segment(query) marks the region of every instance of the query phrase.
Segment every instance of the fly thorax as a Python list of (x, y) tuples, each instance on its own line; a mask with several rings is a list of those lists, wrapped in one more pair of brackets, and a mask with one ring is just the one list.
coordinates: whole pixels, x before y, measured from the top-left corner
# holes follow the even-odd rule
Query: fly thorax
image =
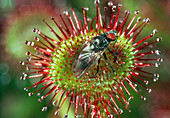
[(108, 47), (110, 42), (105, 38), (101, 38), (103, 39), (100, 41), (99, 47), (102, 49), (105, 49), (103, 48)]

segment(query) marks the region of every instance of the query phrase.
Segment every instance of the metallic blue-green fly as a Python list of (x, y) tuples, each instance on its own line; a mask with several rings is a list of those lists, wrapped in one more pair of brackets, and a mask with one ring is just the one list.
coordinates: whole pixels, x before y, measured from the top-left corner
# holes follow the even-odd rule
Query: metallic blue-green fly
[[(118, 52), (117, 54), (117, 52), (115, 48), (114, 47), (117, 40), (117, 32), (115, 30), (111, 30), (107, 32), (99, 35), (100, 36), (93, 37), (91, 41), (87, 41), (81, 45), (73, 58), (72, 62), (72, 69), (75, 74), (75, 77), (78, 79), (84, 76), (84, 74), (88, 72), (92, 66), (96, 64), (98, 61), (97, 67), (97, 71), (95, 75), (92, 78), (96, 76), (98, 74), (99, 70), (99, 66), (102, 54), (104, 57), (104, 58), (111, 68), (113, 72), (109, 75), (106, 72), (106, 76), (111, 76), (115, 71), (111, 64), (109, 62), (105, 53), (106, 49), (107, 50), (112, 54), (114, 55), (114, 62), (116, 62)], [(110, 42), (115, 41), (113, 45), (114, 50), (115, 49), (115, 53), (110, 50), (109, 48)]]

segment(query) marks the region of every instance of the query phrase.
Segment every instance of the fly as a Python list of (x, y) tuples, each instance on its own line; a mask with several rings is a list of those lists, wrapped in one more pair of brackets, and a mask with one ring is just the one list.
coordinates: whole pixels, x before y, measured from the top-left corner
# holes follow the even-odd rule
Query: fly
[[(106, 72), (106, 76), (111, 76), (115, 71), (111, 64), (109, 62), (105, 53), (105, 50), (107, 50), (112, 54), (114, 55), (114, 62), (116, 62), (118, 52), (117, 54), (117, 52), (115, 48), (114, 47), (117, 40), (117, 32), (115, 30), (111, 30), (107, 32), (98, 36), (94, 37), (91, 41), (87, 41), (83, 44), (80, 46), (73, 59), (72, 64), (72, 69), (75, 74), (75, 77), (78, 79), (84, 76), (84, 74), (88, 72), (92, 66), (98, 62), (97, 67), (97, 71), (95, 75), (92, 77), (94, 77), (98, 74), (99, 70), (99, 66), (102, 54), (104, 57), (104, 58), (111, 68), (113, 72), (109, 75)], [(109, 48), (110, 42), (115, 41), (113, 45), (114, 50), (115, 49), (115, 53), (110, 50)]]

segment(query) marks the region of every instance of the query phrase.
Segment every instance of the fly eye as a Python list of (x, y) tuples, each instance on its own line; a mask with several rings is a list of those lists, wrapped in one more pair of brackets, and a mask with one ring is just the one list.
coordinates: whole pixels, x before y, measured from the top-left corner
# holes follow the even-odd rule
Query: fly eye
[(107, 34), (107, 38), (108, 38), (113, 41), (117, 38), (116, 34), (112, 33), (108, 33), (110, 34)]

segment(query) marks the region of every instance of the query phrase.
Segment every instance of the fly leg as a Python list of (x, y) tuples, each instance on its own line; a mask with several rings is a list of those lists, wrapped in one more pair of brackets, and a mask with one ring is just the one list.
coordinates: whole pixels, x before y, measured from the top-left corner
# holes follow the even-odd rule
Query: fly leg
[(114, 47), (116, 54), (113, 52), (108, 48), (107, 48), (110, 53), (114, 55), (114, 63), (115, 63), (117, 59), (117, 55), (118, 53)]
[[(116, 62), (117, 56), (119, 54), (115, 48), (115, 45), (117, 41), (117, 37), (113, 45), (113, 47), (115, 51), (115, 53), (110, 50), (109, 48), (107, 48), (109, 50), (109, 52), (114, 55), (114, 63)], [(115, 53), (117, 53), (115, 54)]]
[(113, 72), (109, 75), (106, 73), (106, 76), (109, 77), (115, 72), (115, 71), (111, 64), (110, 64), (106, 55), (105, 52), (103, 54), (104, 58), (111, 68)]
[(113, 45), (113, 47), (115, 51), (116, 55), (118, 55), (119, 54), (115, 48), (115, 45), (117, 41), (117, 37)]
[(95, 75), (90, 78), (93, 78), (98, 74), (99, 70), (99, 66), (101, 58), (101, 56), (98, 61), (97, 67), (97, 71)]

